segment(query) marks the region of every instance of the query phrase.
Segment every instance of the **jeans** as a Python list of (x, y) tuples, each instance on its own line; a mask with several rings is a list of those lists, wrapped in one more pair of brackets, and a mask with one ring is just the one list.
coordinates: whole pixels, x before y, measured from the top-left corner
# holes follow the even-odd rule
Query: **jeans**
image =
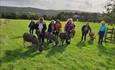
[(106, 31), (99, 31), (99, 35), (98, 44), (102, 44), (105, 32)]
[(40, 33), (38, 38), (41, 43), (44, 43), (45, 32), (42, 32)]
[(84, 38), (84, 41), (86, 41), (87, 32), (82, 32), (81, 42)]

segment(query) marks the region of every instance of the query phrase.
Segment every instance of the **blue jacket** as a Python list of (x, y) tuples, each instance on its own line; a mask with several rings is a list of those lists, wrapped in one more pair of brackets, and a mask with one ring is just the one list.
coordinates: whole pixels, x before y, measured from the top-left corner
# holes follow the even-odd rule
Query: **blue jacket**
[(105, 26), (101, 26), (99, 31), (103, 31), (106, 32), (107, 31), (107, 27)]

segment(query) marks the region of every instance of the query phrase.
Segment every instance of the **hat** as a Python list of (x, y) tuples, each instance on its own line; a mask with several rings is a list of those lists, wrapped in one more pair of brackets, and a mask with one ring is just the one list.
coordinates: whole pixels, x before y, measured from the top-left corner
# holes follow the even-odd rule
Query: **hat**
[(55, 23), (55, 20), (51, 20), (51, 23)]

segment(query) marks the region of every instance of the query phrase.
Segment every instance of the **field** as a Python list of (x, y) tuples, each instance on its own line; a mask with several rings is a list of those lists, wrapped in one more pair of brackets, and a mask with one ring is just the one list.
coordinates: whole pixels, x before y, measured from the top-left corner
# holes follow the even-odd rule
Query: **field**
[[(36, 51), (36, 49), (32, 47), (30, 43), (27, 43), (27, 48), (24, 48), (22, 38), (22, 36), (24, 32), (28, 32), (28, 25), (30, 21), (28, 20), (8, 20), (0, 19), (0, 70), (115, 70), (115, 44), (108, 43), (104, 43), (103, 46), (99, 47), (97, 43), (98, 39), (98, 32), (100, 26), (102, 26), (98, 23), (90, 23), (90, 25), (92, 29), (92, 31), (96, 33), (96, 39), (93, 44), (88, 43), (89, 36), (88, 38), (87, 36), (87, 41), (83, 43), (80, 43), (81, 35), (81, 28), (84, 23), (82, 22), (74, 22), (76, 25), (76, 30), (77, 32), (74, 38), (72, 38), (71, 44), (67, 46), (65, 44), (64, 46), (52, 47), (52, 45), (51, 44), (47, 45), (47, 48), (41, 53), (38, 52), (40, 51)], [(64, 27), (65, 22), (62, 22), (62, 23)], [(49, 22), (50, 21), (46, 21), (47, 25)]]

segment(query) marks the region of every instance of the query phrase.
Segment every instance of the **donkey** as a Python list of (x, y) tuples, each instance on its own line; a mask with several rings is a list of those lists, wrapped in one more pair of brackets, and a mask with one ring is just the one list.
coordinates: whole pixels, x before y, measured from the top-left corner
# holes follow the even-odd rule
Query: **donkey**
[(29, 42), (33, 44), (31, 45), (36, 45), (41, 53), (42, 49), (43, 51), (43, 45), (40, 43), (39, 42), (38, 38), (32, 34), (28, 33), (24, 33), (23, 36), (24, 46), (25, 48), (25, 42)]

